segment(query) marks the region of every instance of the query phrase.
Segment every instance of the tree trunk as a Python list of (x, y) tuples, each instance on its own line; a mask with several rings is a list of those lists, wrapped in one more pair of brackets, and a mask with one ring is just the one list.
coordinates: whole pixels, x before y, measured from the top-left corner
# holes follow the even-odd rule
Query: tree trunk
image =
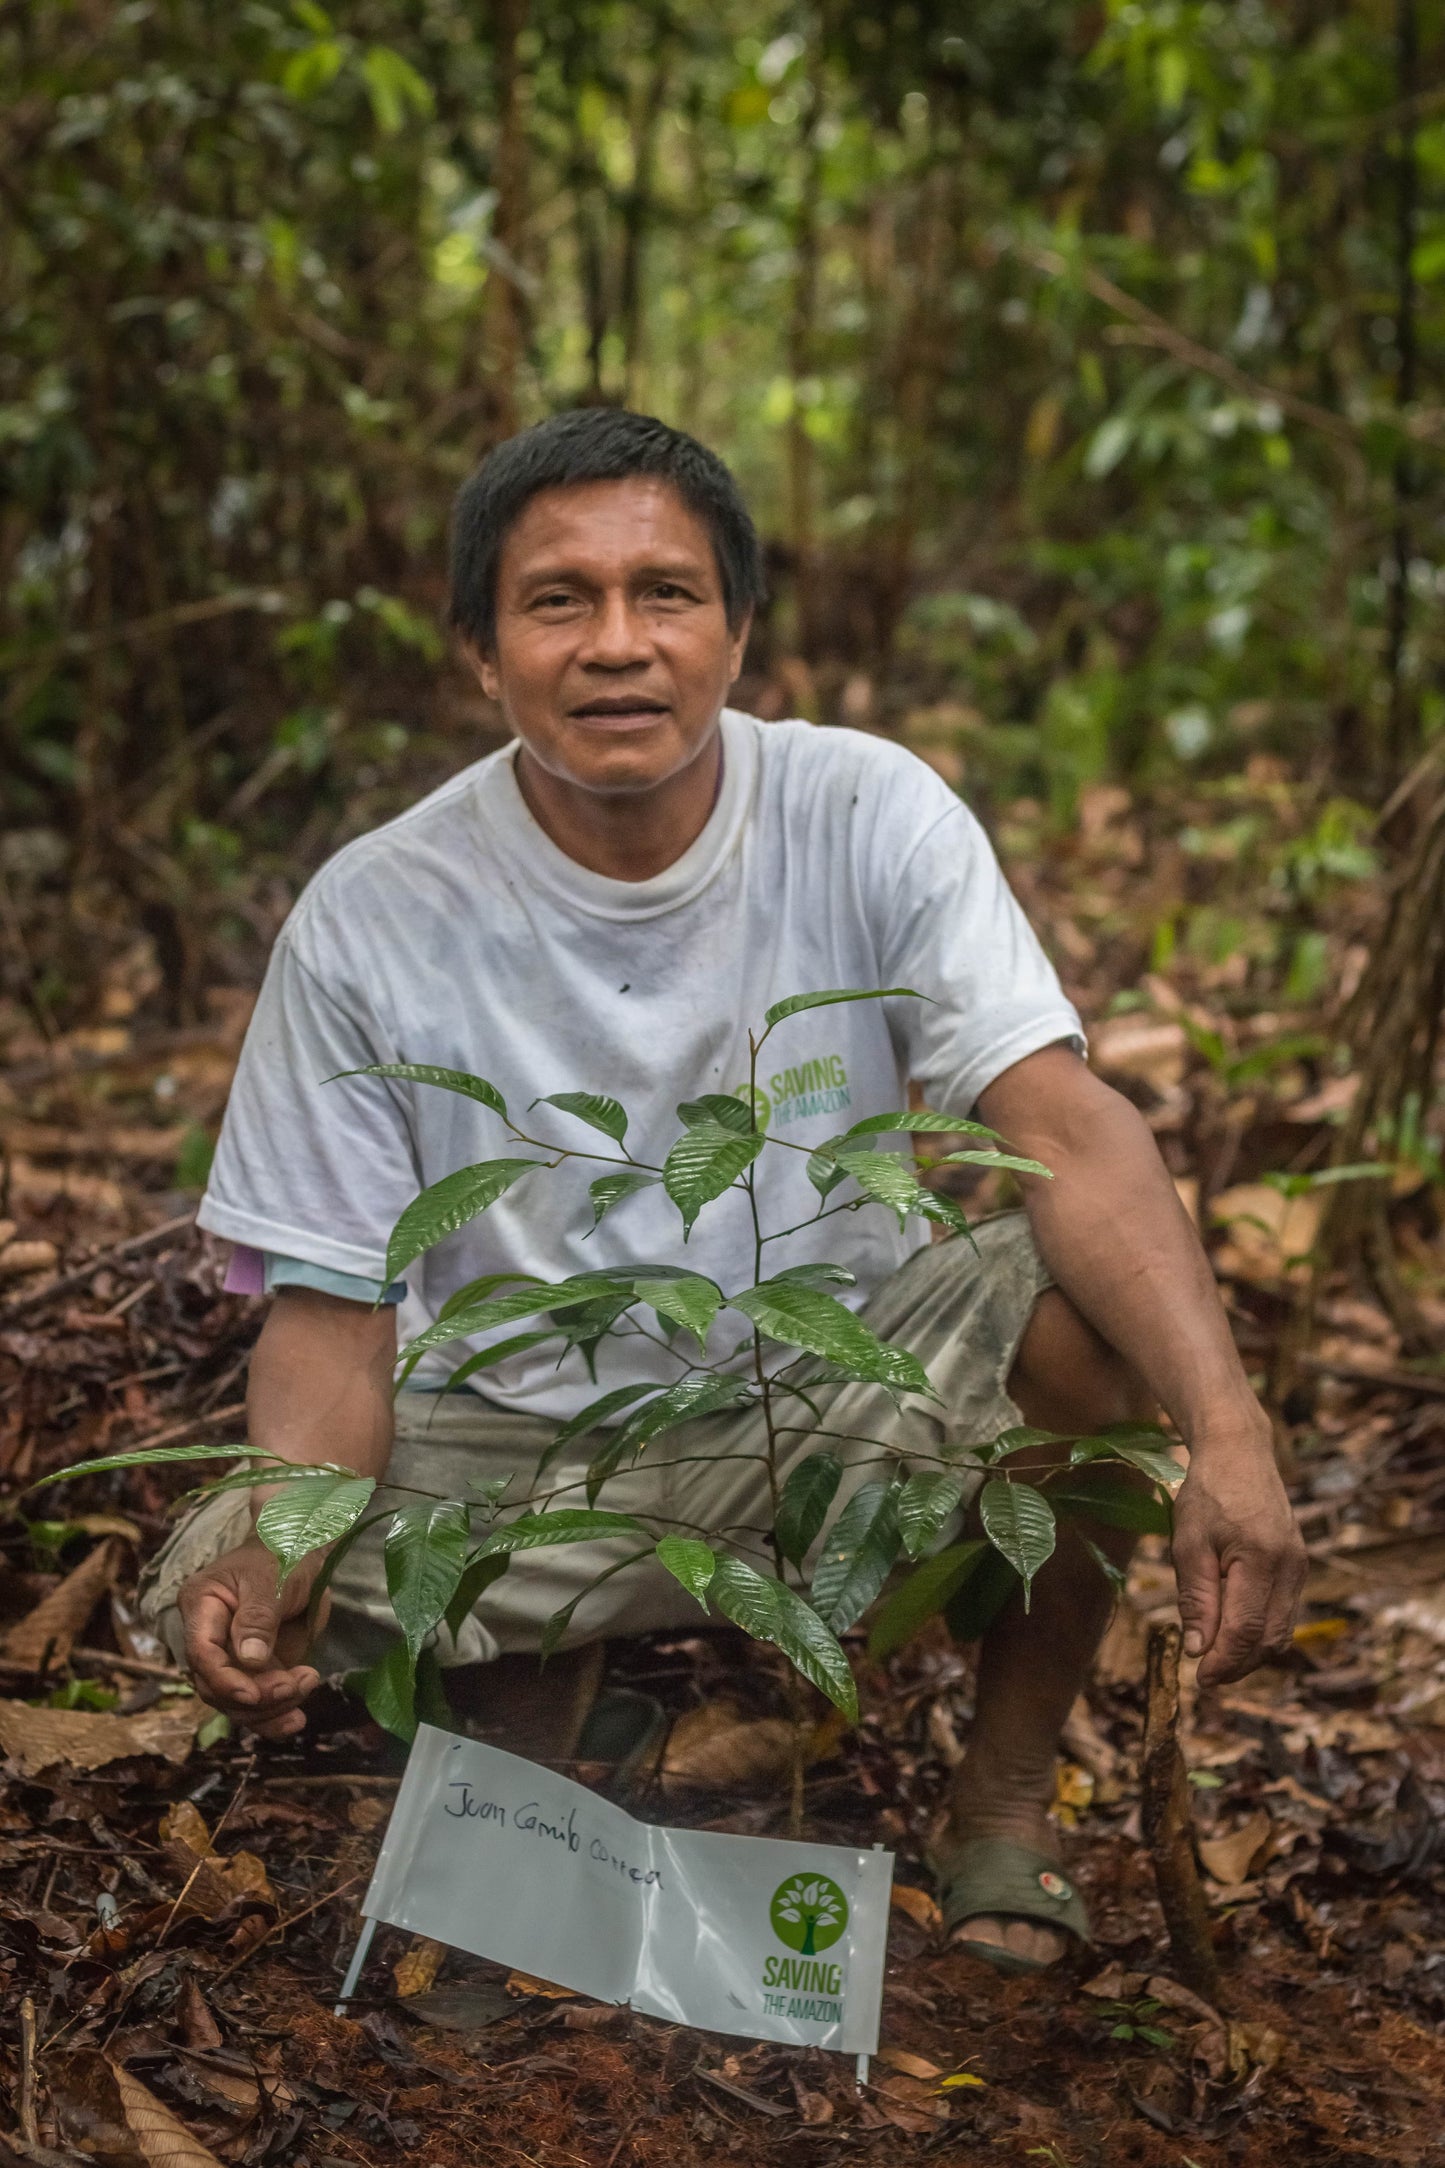
[[(1397, 95), (1401, 108), (1399, 149), (1396, 164), (1396, 406), (1401, 420), (1415, 401), (1418, 387), (1415, 252), (1418, 225), (1417, 100), (1419, 85), (1419, 34), (1417, 0), (1396, 0)], [(1396, 784), (1418, 751), (1420, 718), (1418, 693), (1410, 681), (1406, 652), (1410, 621), (1410, 566), (1413, 549), (1412, 505), (1416, 481), (1413, 454), (1407, 445), (1397, 455), (1393, 477), (1394, 512), (1386, 656), (1388, 691), (1385, 779), (1387, 789)]]
[(526, 342), (527, 314), (522, 261), (527, 211), (528, 164), (521, 63), (519, 45), (529, 17), (529, 0), (495, 0), (494, 21), (495, 48), (496, 128), (493, 180), (497, 198), (491, 226), (495, 252), (486, 284), (486, 350), (490, 366), (492, 435), (496, 441), (514, 432), (519, 424), (518, 379)]

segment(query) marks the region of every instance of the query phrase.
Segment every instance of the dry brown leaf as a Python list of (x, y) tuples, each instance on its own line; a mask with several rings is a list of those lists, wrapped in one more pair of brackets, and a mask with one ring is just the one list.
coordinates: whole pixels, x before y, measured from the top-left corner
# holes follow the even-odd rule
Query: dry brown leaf
[(507, 1993), (519, 1997), (535, 1996), (555, 2000), (579, 1999), (574, 1990), (514, 1970), (509, 1973), (504, 1985)]
[(1090, 1054), (1093, 1065), (1104, 1074), (1122, 1075), (1143, 1081), (1162, 1094), (1181, 1082), (1188, 1062), (1189, 1044), (1182, 1024), (1141, 1011), (1105, 1019), (1090, 1029)]
[(936, 2080), (944, 2076), (943, 2068), (922, 2057), (905, 2050), (885, 2045), (877, 2049), (877, 2060), (907, 2076), (924, 2081)]
[(1213, 1222), (1226, 1228), (1228, 1237), (1215, 1254), (1216, 1267), (1223, 1275), (1258, 1285), (1270, 1285), (1284, 1278), (1298, 1278), (1309, 1268), (1302, 1261), (1314, 1247), (1324, 1206), (1317, 1191), (1289, 1198), (1266, 1184), (1242, 1184), (1217, 1194), (1210, 1209)]
[(179, 2011), (186, 2046), (194, 2052), (221, 2048), (223, 2035), (206, 1999), (194, 1976), (187, 1974), (184, 1979), (179, 2004)]
[(191, 1751), (196, 1730), (211, 1712), (198, 1699), (189, 1697), (129, 1716), (38, 1708), (16, 1701), (0, 1700), (0, 1746), (18, 1774), (27, 1777), (59, 1764), (88, 1772), (120, 1759), (140, 1755), (156, 1755), (176, 1765), (184, 1761)]
[(222, 2168), (216, 2158), (154, 2094), (120, 2064), (111, 2064), (125, 2118), (148, 2168)]
[(173, 1805), (162, 1817), (159, 1826), (159, 1834), (163, 1843), (175, 1842), (200, 1859), (212, 1853), (213, 1845), (206, 1821), (192, 1801), (182, 1800)]
[(1247, 1881), (1256, 1863), (1265, 1852), (1273, 1833), (1272, 1819), (1267, 1812), (1260, 1810), (1253, 1814), (1237, 1829), (1222, 1834), (1198, 1838), (1196, 1842), (1198, 1853), (1207, 1873), (1218, 1883), (1234, 1887)]
[(791, 1766), (793, 1726), (783, 1718), (745, 1719), (727, 1705), (707, 1704), (683, 1714), (673, 1726), (662, 1755), (661, 1780), (665, 1791), (693, 1788), (718, 1789), (770, 1782), (782, 1776)]
[(0, 1251), (0, 1279), (10, 1280), (32, 1272), (52, 1269), (58, 1263), (58, 1253), (54, 1244), (45, 1239), (25, 1241), (8, 1241)]
[(347, 1807), (347, 1819), (351, 1829), (370, 1834), (389, 1820), (391, 1809), (387, 1802), (373, 1797), (352, 1798)]
[(941, 1929), (942, 1917), (939, 1906), (929, 1893), (914, 1886), (895, 1883), (892, 1887), (890, 1899), (892, 1906), (903, 1912), (929, 1934)]
[(0, 1646), (11, 1661), (39, 1668), (45, 1663), (62, 1664), (81, 1633), (95, 1607), (114, 1579), (121, 1556), (121, 1545), (111, 1537), (102, 1542), (22, 1619), (7, 1631)]
[(419, 1935), (414, 1937), (392, 1969), (397, 1994), (404, 1998), (426, 1993), (435, 1982), (447, 1952), (446, 1944)]

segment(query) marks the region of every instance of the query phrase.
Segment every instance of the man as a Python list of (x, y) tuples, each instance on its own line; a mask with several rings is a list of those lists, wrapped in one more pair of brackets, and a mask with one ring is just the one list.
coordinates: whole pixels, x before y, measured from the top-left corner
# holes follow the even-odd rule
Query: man
[[(1187, 1645), (1208, 1684), (1237, 1678), (1289, 1640), (1304, 1556), (1273, 1461), (1269, 1427), (1243, 1376), (1203, 1253), (1139, 1115), (1087, 1069), (1079, 1024), (969, 812), (928, 768), (886, 741), (794, 723), (767, 726), (725, 709), (761, 586), (758, 540), (730, 475), (701, 445), (649, 418), (595, 409), (555, 418), (498, 448), (461, 493), (455, 526), (453, 615), (471, 665), (517, 740), (341, 854), (310, 885), (279, 939), (237, 1076), (201, 1224), (263, 1255), (274, 1302), (253, 1357), (248, 1408), (251, 1443), (300, 1463), (329, 1460), (441, 1493), (532, 1462), (558, 1425), (602, 1389), (666, 1360), (645, 1341), (601, 1355), (596, 1386), (578, 1358), (526, 1351), (481, 1374), (482, 1392), (390, 1398), (399, 1289), (382, 1286), (387, 1232), (418, 1186), (505, 1147), (493, 1113), (448, 1093), (342, 1074), (376, 1062), (429, 1061), (485, 1074), (515, 1108), (562, 1088), (608, 1090), (630, 1108), (632, 1151), (656, 1164), (677, 1132), (676, 1102), (746, 1081), (746, 1029), (777, 998), (825, 987), (907, 985), (927, 996), (807, 1012), (781, 1026), (768, 1094), (772, 1134), (811, 1147), (849, 1121), (897, 1108), (912, 1077), (936, 1110), (981, 1118), (1055, 1177), (1027, 1180), (1027, 1210), (985, 1223), (973, 1248), (890, 1232), (884, 1214), (846, 1215), (787, 1239), (774, 1264), (827, 1257), (852, 1269), (869, 1323), (921, 1357), (941, 1398), (940, 1412), (847, 1387), (850, 1428), (928, 1445), (981, 1442), (1019, 1419), (1074, 1436), (1163, 1405), (1190, 1448), (1174, 1543)], [(1037, 1579), (1031, 1612), (1009, 1605), (982, 1644), (976, 1720), (938, 1856), (948, 1923), (963, 1944), (1004, 1969), (1037, 1970), (1086, 1928), (1046, 1822), (1058, 1737), (1106, 1620), (1110, 1592), (1076, 1532)], [(375, 1555), (358, 1546), (337, 1577), (330, 1623), (308, 1662), (302, 1617), (320, 1558), (293, 1572), (281, 1593), (243, 1493), (202, 1507), (159, 1563), (147, 1599), (211, 1703), (272, 1737), (297, 1731), (319, 1671), (380, 1654), (390, 1620)], [(554, 1280), (585, 1267), (682, 1257), (677, 1212), (656, 1187), (618, 1204), (584, 1247), (587, 1169), (575, 1181), (529, 1177), (408, 1272), (404, 1324), (422, 1326), (463, 1280), (508, 1268)], [(659, 1443), (603, 1502), (658, 1504), (710, 1528), (758, 1519), (735, 1453), (754, 1415), (715, 1415)], [(534, 1652), (544, 1620), (612, 1554), (580, 1544), (518, 1559), (444, 1654), (458, 1663)], [(571, 1643), (695, 1619), (689, 1598), (659, 1570), (606, 1582), (577, 1608)], [(728, 1288), (752, 1281), (751, 1239), (726, 1196), (697, 1223), (686, 1258)], [(1102, 1525), (1092, 1532), (1118, 1558), (1127, 1544)]]

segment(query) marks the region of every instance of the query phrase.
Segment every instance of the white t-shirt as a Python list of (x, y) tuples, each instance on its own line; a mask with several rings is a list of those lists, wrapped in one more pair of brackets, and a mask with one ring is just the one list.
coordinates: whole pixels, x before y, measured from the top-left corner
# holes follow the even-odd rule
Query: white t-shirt
[[(770, 1135), (812, 1147), (866, 1116), (902, 1107), (912, 1077), (932, 1108), (966, 1117), (987, 1085), (1014, 1062), (1056, 1040), (1083, 1046), (1080, 1024), (975, 819), (941, 778), (909, 752), (876, 737), (797, 722), (769, 724), (725, 710), (720, 794), (703, 832), (675, 864), (646, 882), (616, 882), (568, 859), (537, 825), (521, 797), (510, 746), (469, 767), (403, 815), (345, 848), (311, 881), (278, 938), (240, 1062), (199, 1223), (227, 1238), (333, 1270), (380, 1279), (390, 1228), (416, 1191), (474, 1160), (526, 1154), (492, 1111), (438, 1088), (366, 1078), (323, 1080), (371, 1062), (430, 1062), (486, 1076), (534, 1137), (609, 1152), (608, 1141), (569, 1114), (528, 1103), (562, 1089), (607, 1092), (626, 1106), (633, 1156), (659, 1166), (679, 1133), (678, 1101), (746, 1089), (749, 1029), (781, 997), (823, 989), (906, 984), (933, 999), (852, 1003), (795, 1014), (773, 1031), (760, 1062)], [(729, 1192), (704, 1209), (684, 1250), (680, 1213), (659, 1185), (624, 1198), (593, 1233), (588, 1184), (606, 1169), (580, 1159), (522, 1179), (483, 1214), (409, 1267), (402, 1333), (423, 1329), (452, 1289), (480, 1274), (513, 1270), (555, 1281), (577, 1272), (647, 1262), (685, 1263), (732, 1291), (753, 1282), (752, 1229), (745, 1198)], [(616, 1383), (675, 1379), (678, 1365), (644, 1339), (600, 1347), (595, 1385), (576, 1350), (559, 1367), (547, 1346), (512, 1358), (479, 1377), (488, 1400), (561, 1420)], [(768, 1268), (826, 1258), (857, 1275), (841, 1298), (858, 1306), (928, 1237), (925, 1226), (873, 1208), (840, 1215), (770, 1246)], [(764, 1151), (761, 1176), (768, 1226), (787, 1228), (818, 1209), (801, 1153)], [(444, 1376), (475, 1347), (526, 1328), (517, 1325), (437, 1351), (417, 1378)], [(708, 1347), (717, 1360), (742, 1338), (743, 1320), (723, 1312)]]

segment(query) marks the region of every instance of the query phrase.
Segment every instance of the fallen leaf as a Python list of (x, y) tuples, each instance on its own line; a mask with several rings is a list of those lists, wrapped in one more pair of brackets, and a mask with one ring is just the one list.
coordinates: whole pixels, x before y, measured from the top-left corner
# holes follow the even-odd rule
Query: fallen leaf
[(620, 2030), (628, 2013), (624, 2005), (599, 2004), (587, 2006), (573, 2005), (564, 2010), (561, 2019), (564, 2029), (590, 2031)]
[(206, 1820), (191, 1800), (181, 1800), (171, 1807), (161, 1819), (158, 1832), (163, 1843), (176, 1843), (199, 1859), (209, 1856), (214, 1849)]
[(119, 2064), (111, 2065), (126, 2121), (149, 2168), (222, 2168), (215, 2155), (200, 2143), (179, 2119), (144, 2085)]
[(1267, 1811), (1259, 1810), (1236, 1829), (1222, 1834), (1196, 1838), (1196, 1847), (1205, 1870), (1216, 1882), (1227, 1885), (1237, 1885), (1246, 1882), (1273, 1835), (1273, 1822)]
[(576, 1991), (534, 1977), (517, 1970), (510, 1971), (505, 1983), (507, 1993), (515, 1997), (535, 1996), (555, 2000), (577, 1999)]
[(1081, 1987), (1083, 1993), (1096, 1998), (1117, 2001), (1130, 2001), (1137, 1999), (1143, 1989), (1145, 1973), (1127, 1970), (1115, 1961)]
[(219, 2026), (194, 1976), (188, 1974), (184, 1981), (179, 2002), (179, 2014), (186, 2046), (194, 2051), (214, 2049), (222, 2045), (223, 2037)]
[(1292, 1198), (1265, 1184), (1243, 1184), (1216, 1194), (1211, 1207), (1212, 1222), (1227, 1228), (1227, 1239), (1215, 1253), (1216, 1268), (1225, 1276), (1257, 1285), (1271, 1285), (1283, 1278), (1297, 1279), (1309, 1268), (1303, 1261), (1314, 1248), (1323, 1209), (1321, 1195), (1313, 1190)]
[(398, 1996), (406, 1998), (426, 1993), (433, 1986), (447, 1953), (446, 1944), (418, 1935), (413, 1937), (407, 1948), (393, 1966), (393, 1977)]
[(407, 2016), (442, 2030), (465, 2033), (479, 2030), (515, 2013), (513, 2001), (505, 1988), (493, 1981), (473, 1986), (439, 1988), (411, 1998)]
[(885, 2045), (878, 2048), (876, 2059), (891, 2068), (911, 2077), (922, 2080), (932, 2080), (942, 2078), (944, 2074), (943, 2068), (909, 2051)]
[(930, 1894), (914, 1886), (896, 1883), (892, 1886), (890, 1902), (892, 1906), (903, 1912), (921, 1928), (930, 1933), (936, 1933), (941, 1927), (942, 1917), (939, 1906)]
[(987, 2081), (970, 2072), (954, 2072), (942, 2078), (939, 2090), (946, 2091), (971, 2088), (986, 2089)]
[(121, 1544), (109, 1537), (97, 1545), (86, 1558), (5, 1635), (0, 1645), (9, 1660), (36, 1668), (63, 1663), (99, 1601), (115, 1577), (121, 1556)]
[(1188, 1062), (1189, 1042), (1181, 1023), (1138, 1012), (1105, 1019), (1090, 1029), (1090, 1055), (1092, 1063), (1101, 1073), (1136, 1078), (1162, 1093), (1181, 1082)]
[[(659, 1770), (664, 1791), (745, 1788), (774, 1783), (792, 1768), (794, 1726), (784, 1718), (747, 1719), (728, 1704), (710, 1703), (684, 1713), (671, 1728)], [(804, 1759), (809, 1765), (836, 1752), (843, 1726), (824, 1719), (808, 1731)]]
[(88, 1772), (120, 1759), (140, 1755), (155, 1755), (175, 1765), (184, 1761), (190, 1753), (197, 1727), (209, 1713), (204, 1704), (192, 1696), (129, 1716), (36, 1708), (18, 1701), (0, 1700), (0, 1746), (18, 1774), (27, 1777), (58, 1765)]

